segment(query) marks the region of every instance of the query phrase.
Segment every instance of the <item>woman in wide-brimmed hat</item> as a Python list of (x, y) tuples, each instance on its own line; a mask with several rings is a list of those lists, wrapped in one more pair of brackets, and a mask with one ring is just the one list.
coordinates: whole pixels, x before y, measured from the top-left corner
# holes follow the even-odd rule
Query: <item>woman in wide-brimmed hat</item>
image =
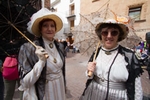
[[(62, 19), (56, 14), (51, 12), (47, 9), (43, 8), (36, 13), (32, 15), (31, 20), (27, 25), (28, 25), (28, 31), (36, 36), (37, 38), (38, 39), (33, 42), (37, 45), (36, 49), (31, 43), (26, 43), (21, 46), (19, 54), (19, 67), (20, 71), (21, 85), (19, 88), (19, 90), (23, 91), (23, 100), (65, 100), (65, 57), (64, 53), (65, 51), (63, 45), (55, 40), (54, 37), (56, 33), (62, 29), (63, 25)], [(44, 55), (48, 55), (49, 57), (48, 58)]]
[[(99, 38), (102, 43), (102, 45), (98, 48), (97, 55), (95, 51), (89, 61), (87, 69), (87, 74), (89, 77), (88, 82), (87, 80), (86, 88), (80, 99), (81, 100), (142, 100), (142, 89), (140, 77), (143, 71), (133, 51), (130, 50), (120, 45), (119, 46), (119, 42), (126, 38), (129, 32), (128, 28), (125, 23), (116, 19), (108, 19), (108, 20), (99, 23), (96, 27), (95, 31)], [(94, 54), (96, 54), (96, 58), (94, 62), (93, 60)], [(94, 74), (89, 74), (91, 72)]]

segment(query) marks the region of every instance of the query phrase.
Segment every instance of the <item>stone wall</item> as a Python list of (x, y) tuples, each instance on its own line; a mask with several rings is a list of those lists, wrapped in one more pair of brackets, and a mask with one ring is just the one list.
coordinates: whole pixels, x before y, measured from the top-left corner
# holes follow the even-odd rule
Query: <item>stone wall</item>
[(99, 11), (105, 10), (107, 7), (113, 11), (117, 14), (119, 15), (128, 16), (129, 8), (132, 7), (136, 7), (140, 5), (142, 5), (141, 20), (135, 22), (134, 25), (135, 34), (140, 37), (144, 40), (145, 40), (145, 34), (146, 32), (150, 32), (150, 6), (147, 5), (150, 4), (150, 0), (106, 0), (108, 1), (104, 0), (98, 0), (94, 2), (91, 1), (93, 0), (81, 0), (81, 6), (80, 13), (83, 15), (91, 14), (91, 13)]

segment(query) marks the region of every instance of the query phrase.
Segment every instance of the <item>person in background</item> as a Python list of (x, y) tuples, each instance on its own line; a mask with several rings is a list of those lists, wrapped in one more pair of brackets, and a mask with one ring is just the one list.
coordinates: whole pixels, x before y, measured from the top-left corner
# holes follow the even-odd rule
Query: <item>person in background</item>
[[(11, 79), (13, 80), (8, 79), (3, 76), (4, 88), (4, 100), (13, 100), (13, 99), (15, 92), (16, 91), (18, 90), (16, 89), (19, 85), (19, 78), (18, 77), (15, 79)], [(17, 56), (18, 50), (15, 54), (11, 55), (7, 55), (5, 59), (10, 56), (14, 56), (17, 60)], [(5, 70), (3, 67), (3, 72)], [(13, 50), (12, 53), (14, 53)], [(5, 62), (5, 61), (6, 60), (2, 61)], [(9, 54), (10, 54), (10, 53), (9, 52)], [(18, 63), (17, 62), (17, 64), (18, 64)]]
[(141, 46), (141, 42), (139, 42), (139, 43), (136, 47), (135, 51), (139, 51), (141, 54), (143, 50), (142, 44)]
[(148, 42), (144, 41), (144, 50), (147, 50), (147, 43)]
[(148, 77), (146, 78), (150, 79), (150, 57), (148, 60), (147, 69), (146, 69), (148, 73)]
[(76, 48), (75, 44), (71, 44), (71, 45), (73, 48), (72, 53), (76, 53)]
[[(109, 19), (104, 21), (97, 24), (95, 31), (101, 42), (102, 43), (97, 52), (98, 53), (94, 52), (90, 59), (88, 64), (86, 73), (89, 78), (87, 82), (85, 90), (84, 90), (83, 94), (80, 98), (80, 100), (142, 100), (143, 95), (140, 75), (141, 75), (143, 71), (136, 57), (134, 52), (129, 49), (122, 46), (117, 42), (119, 42), (126, 38), (129, 31), (128, 32), (128, 27), (123, 22), (118, 20), (114, 18), (115, 19)], [(94, 54), (96, 54), (96, 59), (93, 61)], [(89, 74), (91, 72), (94, 74)]]
[(148, 44), (147, 45), (147, 54), (150, 55), (150, 43)]
[(147, 67), (147, 69), (146, 69), (148, 72), (148, 77), (150, 80), (150, 32), (147, 32), (145, 36), (147, 47), (147, 56), (148, 56), (146, 61), (145, 59), (145, 64)]
[(2, 73), (2, 67), (3, 63), (1, 59), (0, 62), (0, 100), (3, 100), (4, 98), (4, 86)]
[(70, 50), (69, 51), (70, 47), (70, 43), (68, 39), (67, 42), (67, 46), (66, 51), (69, 52)]
[(76, 47), (76, 52), (79, 53), (80, 53), (79, 49), (80, 48)]
[(66, 52), (67, 45), (67, 41), (64, 39), (62, 39), (62, 42), (64, 46), (65, 52), (65, 56), (67, 56), (67, 50)]
[(141, 46), (143, 50), (144, 48), (144, 41), (141, 41)]
[(146, 62), (147, 64), (146, 63), (147, 68), (146, 69), (148, 73), (148, 79), (150, 79), (150, 58), (149, 56)]
[[(50, 12), (47, 8), (43, 8), (31, 16), (31, 21), (27, 24), (28, 26), (28, 31), (37, 37), (39, 38), (33, 42), (37, 45), (36, 49), (31, 43), (26, 43), (21, 46), (19, 53), (18, 59), (19, 59), (20, 81), (21, 86), (19, 88), (20, 91), (23, 91), (23, 100), (66, 100), (65, 93), (65, 62), (64, 47), (62, 43), (57, 42), (54, 38), (55, 34), (62, 29), (63, 25), (62, 19), (57, 15), (53, 12)], [(45, 56), (49, 55), (48, 56), (48, 57)]]

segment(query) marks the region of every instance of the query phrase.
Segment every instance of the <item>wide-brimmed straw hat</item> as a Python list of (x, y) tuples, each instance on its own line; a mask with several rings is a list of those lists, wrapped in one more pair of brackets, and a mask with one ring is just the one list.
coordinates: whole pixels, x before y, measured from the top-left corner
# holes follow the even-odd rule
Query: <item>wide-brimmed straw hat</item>
[(28, 25), (27, 29), (28, 31), (38, 37), (42, 36), (41, 35), (39, 28), (39, 23), (44, 19), (51, 19), (55, 21), (56, 25), (56, 32), (60, 31), (62, 29), (63, 25), (62, 19), (54, 12), (52, 12), (46, 8), (43, 8), (41, 9), (37, 12), (32, 15), (31, 19), (32, 20), (28, 22), (27, 27)]
[(97, 30), (104, 24), (109, 24), (107, 25), (111, 24), (115, 24), (119, 26), (122, 30), (122, 33), (120, 33), (121, 37), (122, 38), (118, 40), (120, 41), (126, 38), (129, 32), (129, 29), (127, 25), (126, 24), (128, 23), (128, 19), (124, 17), (121, 19), (107, 19), (101, 22), (96, 25), (96, 30)]

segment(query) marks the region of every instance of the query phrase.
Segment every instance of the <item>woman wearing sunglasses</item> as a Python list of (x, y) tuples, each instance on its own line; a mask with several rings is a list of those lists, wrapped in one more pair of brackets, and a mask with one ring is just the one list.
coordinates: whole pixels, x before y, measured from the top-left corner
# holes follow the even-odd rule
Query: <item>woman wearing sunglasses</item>
[(97, 52), (95, 61), (93, 61), (93, 57), (96, 52), (94, 52), (89, 61), (87, 68), (87, 77), (89, 72), (93, 72), (93, 73), (89, 78), (86, 84), (86, 87), (80, 99), (81, 100), (142, 100), (142, 89), (140, 77), (143, 71), (133, 51), (124, 47), (120, 45), (119, 46), (119, 42), (126, 38), (129, 31), (128, 32), (128, 27), (124, 24), (119, 22), (114, 19), (110, 19), (112, 20), (107, 20), (98, 24), (97, 25), (95, 31), (99, 38), (102, 44), (99, 48)]

